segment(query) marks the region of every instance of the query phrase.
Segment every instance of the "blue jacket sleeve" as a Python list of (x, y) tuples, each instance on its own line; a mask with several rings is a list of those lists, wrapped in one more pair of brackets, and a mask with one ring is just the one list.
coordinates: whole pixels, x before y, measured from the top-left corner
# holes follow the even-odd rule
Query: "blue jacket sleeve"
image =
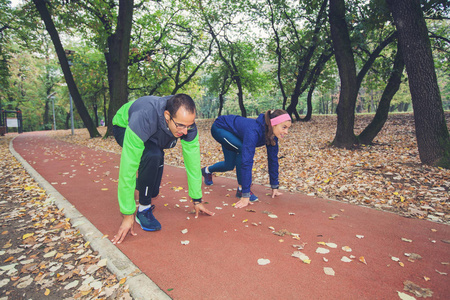
[(270, 180), (270, 184), (272, 189), (277, 189), (279, 186), (279, 179), (278, 181), (279, 173), (278, 152), (279, 150), (278, 141), (275, 146), (267, 146), (268, 166)]
[(250, 189), (252, 182), (252, 171), (254, 160), (255, 150), (257, 143), (258, 137), (258, 133), (253, 130), (247, 130), (243, 139), (242, 152), (241, 171), (240, 173), (242, 189), (242, 197), (250, 197)]

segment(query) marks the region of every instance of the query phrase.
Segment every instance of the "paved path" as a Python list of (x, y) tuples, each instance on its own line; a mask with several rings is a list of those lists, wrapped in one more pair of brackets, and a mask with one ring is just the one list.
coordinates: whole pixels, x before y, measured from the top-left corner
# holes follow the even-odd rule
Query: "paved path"
[[(210, 209), (216, 212), (214, 217), (202, 216), (196, 220), (190, 212), (190, 203), (185, 201), (187, 183), (184, 169), (165, 166), (160, 196), (152, 202), (156, 205), (155, 215), (162, 224), (162, 231), (147, 233), (136, 226), (137, 236), (128, 238), (118, 248), (163, 291), (157, 291), (155, 299), (167, 295), (175, 299), (399, 299), (397, 291), (403, 292), (404, 282), (408, 280), (433, 292), (433, 299), (450, 299), (450, 277), (440, 273), (450, 273), (450, 244), (444, 242), (450, 240), (450, 226), (422, 220), (409, 219), (390, 213), (334, 201), (315, 198), (295, 193), (287, 193), (273, 201), (268, 195), (267, 187), (255, 185), (252, 189), (261, 201), (249, 207), (255, 212), (233, 208), (236, 181), (231, 179), (215, 177), (213, 186), (204, 188), (204, 200)], [(116, 198), (119, 156), (112, 153), (94, 150), (56, 140), (38, 132), (21, 134), (13, 142), (14, 149), (48, 182), (103, 234), (113, 237), (121, 221)], [(305, 244), (302, 251), (312, 262), (308, 265), (292, 255), (296, 249), (292, 246)], [(276, 236), (269, 227), (298, 234), (299, 240), (290, 235)], [(404, 253), (417, 253), (423, 258), (410, 262)], [(324, 267), (333, 268), (334, 276), (324, 274)], [(260, 258), (271, 260), (266, 266), (257, 264)], [(327, 254), (315, 253), (318, 247), (329, 249)], [(331, 248), (318, 242), (334, 243), (338, 248)], [(340, 261), (343, 256), (354, 257), (351, 262)], [(352, 248), (350, 253), (341, 249), (345, 246)], [(104, 249), (118, 249), (110, 244)], [(358, 261), (363, 256), (367, 264)], [(278, 218), (270, 218), (269, 211)], [(144, 288), (138, 284), (133, 289)], [(190, 241), (184, 246), (181, 241)], [(401, 263), (394, 261), (395, 256)]]

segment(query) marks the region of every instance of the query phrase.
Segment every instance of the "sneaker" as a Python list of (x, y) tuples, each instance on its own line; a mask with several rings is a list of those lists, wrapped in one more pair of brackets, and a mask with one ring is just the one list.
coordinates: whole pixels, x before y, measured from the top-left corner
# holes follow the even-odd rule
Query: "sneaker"
[(202, 173), (203, 178), (204, 176), (204, 183), (209, 186), (209, 185), (213, 185), (212, 174), (213, 173), (206, 173), (206, 167), (205, 167), (201, 169)]
[[(253, 202), (258, 201), (258, 197), (255, 195), (250, 191), (250, 202)], [(238, 189), (236, 193), (236, 197), (238, 198), (242, 198), (242, 190), (240, 189)]]
[(143, 230), (148, 231), (156, 231), (161, 230), (161, 225), (157, 219), (153, 216), (153, 212), (151, 212), (155, 209), (155, 205), (151, 205), (150, 208), (146, 209), (141, 212), (138, 211), (136, 215), (136, 222), (140, 225)]

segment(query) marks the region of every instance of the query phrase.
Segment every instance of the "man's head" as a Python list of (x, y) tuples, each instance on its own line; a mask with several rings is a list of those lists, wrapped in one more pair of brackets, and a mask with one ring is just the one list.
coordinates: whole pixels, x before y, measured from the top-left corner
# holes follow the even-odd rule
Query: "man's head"
[(185, 94), (176, 94), (167, 101), (166, 109), (164, 113), (165, 118), (169, 128), (173, 135), (177, 138), (187, 134), (190, 127), (194, 125), (196, 115), (196, 111), (195, 104), (191, 97)]

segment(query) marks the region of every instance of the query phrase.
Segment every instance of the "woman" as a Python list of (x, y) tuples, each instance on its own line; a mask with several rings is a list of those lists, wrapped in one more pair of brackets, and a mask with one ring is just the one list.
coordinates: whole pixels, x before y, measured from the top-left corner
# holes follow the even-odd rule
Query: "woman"
[(283, 194), (278, 191), (279, 184), (278, 177), (278, 139), (282, 138), (286, 135), (291, 124), (291, 119), (289, 115), (286, 111), (278, 109), (279, 110), (269, 110), (264, 114), (260, 114), (256, 120), (234, 115), (227, 115), (218, 117), (213, 124), (211, 128), (211, 133), (215, 140), (219, 142), (222, 146), (225, 160), (208, 167), (202, 168), (202, 174), (206, 185), (213, 185), (212, 173), (217, 172), (223, 172), (233, 170), (236, 166), (236, 174), (239, 186), (236, 195), (240, 199), (234, 207), (241, 208), (246, 206), (251, 202), (257, 201), (258, 197), (251, 192), (253, 159), (256, 147), (260, 147), (266, 145), (267, 150), (270, 181), (272, 192), (272, 198)]

